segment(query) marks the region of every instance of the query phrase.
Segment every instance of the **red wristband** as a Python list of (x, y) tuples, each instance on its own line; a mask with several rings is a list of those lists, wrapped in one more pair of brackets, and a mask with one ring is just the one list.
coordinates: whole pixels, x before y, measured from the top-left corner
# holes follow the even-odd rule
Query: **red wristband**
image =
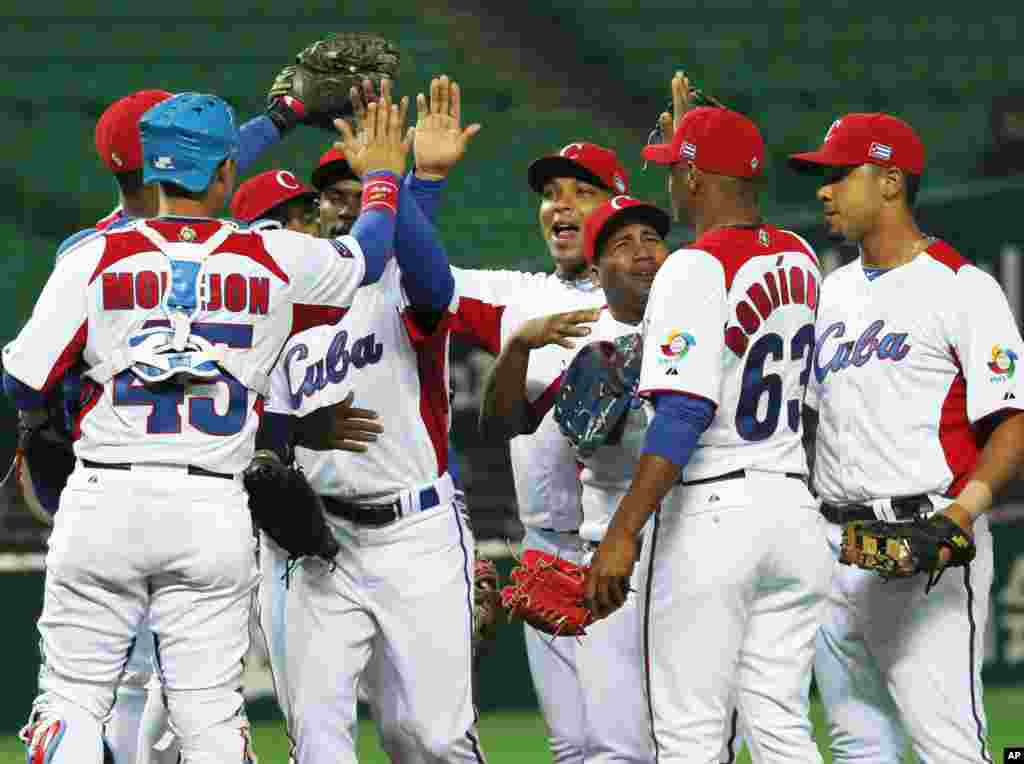
[(365, 212), (374, 209), (386, 209), (395, 215), (397, 211), (399, 190), (397, 183), (390, 178), (378, 178), (368, 179), (364, 184), (362, 195), (361, 212)]

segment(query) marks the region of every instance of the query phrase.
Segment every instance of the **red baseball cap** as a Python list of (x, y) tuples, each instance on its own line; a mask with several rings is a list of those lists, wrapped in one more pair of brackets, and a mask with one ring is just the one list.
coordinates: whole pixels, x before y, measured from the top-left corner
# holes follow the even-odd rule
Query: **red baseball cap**
[(356, 180), (360, 180), (353, 171), (342, 151), (336, 148), (332, 147), (321, 156), (317, 166), (311, 174), (311, 181), (316, 190), (323, 190), (333, 176), (339, 175)]
[(533, 162), (528, 169), (529, 184), (534, 191), (542, 194), (544, 186), (550, 179), (558, 177), (570, 177), (579, 179), (604, 188), (614, 193), (625, 194), (629, 189), (628, 174), (613, 150), (592, 143), (576, 142), (566, 146), (557, 154), (544, 157)]
[(744, 178), (760, 177), (763, 169), (765, 148), (763, 139), (755, 123), (745, 116), (729, 109), (714, 107), (698, 107), (686, 113), (674, 134), (672, 142), (646, 146), (642, 151), (643, 159), (662, 165), (671, 165), (681, 161), (690, 161), (701, 170), (716, 174)]
[(592, 263), (599, 248), (616, 228), (630, 222), (647, 222), (664, 238), (671, 228), (671, 221), (668, 214), (656, 206), (627, 195), (619, 195), (605, 202), (587, 216), (584, 225), (584, 235), (583, 256), (588, 263)]
[(292, 172), (285, 170), (270, 170), (250, 178), (240, 185), (231, 200), (231, 211), (233, 218), (248, 223), (258, 219), (271, 209), (283, 203), (302, 196), (316, 197), (316, 191), (298, 180)]
[(826, 134), (823, 144), (818, 150), (790, 155), (789, 166), (799, 172), (819, 171), (823, 166), (857, 166), (870, 163), (884, 167), (894, 167), (914, 175), (921, 175), (925, 166), (925, 153), (923, 144), (911, 126), (899, 118), (883, 113), (850, 113), (834, 121)]
[(162, 90), (142, 90), (117, 100), (104, 111), (97, 123), (95, 133), (95, 145), (101, 159), (113, 173), (117, 174), (142, 169), (143, 156), (139, 126), (139, 120), (151, 107), (172, 97), (172, 93)]

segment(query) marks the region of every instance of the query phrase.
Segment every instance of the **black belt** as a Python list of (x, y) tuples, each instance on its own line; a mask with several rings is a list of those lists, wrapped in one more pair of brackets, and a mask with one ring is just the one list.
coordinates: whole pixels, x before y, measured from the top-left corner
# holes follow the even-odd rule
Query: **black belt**
[[(878, 519), (873, 508), (864, 504), (850, 504), (840, 505), (823, 502), (820, 509), (822, 515), (831, 523), (840, 524)], [(924, 516), (934, 506), (926, 493), (912, 496), (893, 498), (890, 501), (896, 520), (908, 520)]]
[[(325, 510), (330, 515), (340, 517), (358, 525), (374, 527), (381, 527), (389, 524), (402, 517), (402, 509), (400, 499), (386, 504), (361, 504), (343, 501), (335, 497), (322, 496)], [(440, 504), (440, 497), (435, 487), (431, 486), (420, 491), (420, 512), (432, 508)]]
[[(97, 469), (130, 470), (134, 467), (132, 463), (104, 463), (82, 458), (82, 465), (87, 468)], [(187, 474), (195, 476), (211, 477), (230, 480), (234, 480), (234, 475), (225, 473), (214, 472), (197, 466), (187, 465)]]
[[(739, 479), (747, 477), (747, 471), (744, 469), (738, 469), (731, 472), (725, 473), (721, 475), (689, 481), (680, 481), (681, 485), (688, 487), (693, 486), (710, 483)], [(784, 477), (805, 481), (805, 477), (802, 473), (786, 472)]]

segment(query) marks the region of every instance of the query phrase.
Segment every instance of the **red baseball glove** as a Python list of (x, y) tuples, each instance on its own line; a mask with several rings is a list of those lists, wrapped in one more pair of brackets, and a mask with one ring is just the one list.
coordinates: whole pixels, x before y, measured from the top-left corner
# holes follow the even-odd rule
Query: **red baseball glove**
[(531, 548), (525, 552), (510, 575), (512, 583), (501, 590), (502, 603), (512, 616), (520, 618), (538, 630), (556, 636), (577, 636), (585, 633), (585, 629), (593, 620), (593, 614), (584, 603), (584, 582), (588, 568)]

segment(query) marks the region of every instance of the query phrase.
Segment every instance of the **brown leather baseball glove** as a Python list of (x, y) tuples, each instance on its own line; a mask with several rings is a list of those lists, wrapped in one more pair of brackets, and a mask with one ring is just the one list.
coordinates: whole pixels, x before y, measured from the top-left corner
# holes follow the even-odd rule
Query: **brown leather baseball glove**
[(272, 103), (290, 96), (303, 104), (301, 123), (315, 125), (334, 132), (333, 119), (353, 115), (353, 108), (349, 95), (352, 86), (361, 89), (364, 79), (372, 80), (376, 93), (383, 78), (396, 79), (399, 72), (400, 54), (395, 44), (378, 35), (354, 32), (337, 34), (311, 44), (297, 54), (295, 63), (284, 68), (272, 85), (268, 95), (268, 102)]

